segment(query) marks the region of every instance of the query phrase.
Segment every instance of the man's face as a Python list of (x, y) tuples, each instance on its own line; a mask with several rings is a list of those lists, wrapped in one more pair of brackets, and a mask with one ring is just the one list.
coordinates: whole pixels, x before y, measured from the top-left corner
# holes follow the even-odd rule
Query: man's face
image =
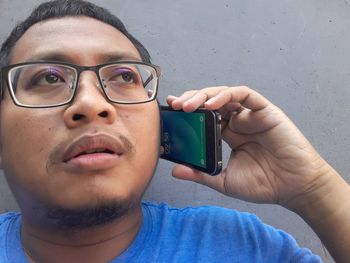
[[(77, 93), (73, 102), (69, 105), (45, 109), (30, 109), (15, 106), (7, 91), (1, 104), (0, 117), (0, 131), (2, 168), (23, 212), (33, 219), (42, 205), (74, 210), (97, 206), (110, 202), (118, 202), (129, 207), (138, 203), (153, 174), (158, 159), (159, 141), (159, 113), (156, 101), (141, 104), (121, 105), (107, 102), (100, 88), (96, 85), (97, 77), (93, 71), (84, 71), (80, 77)], [(121, 33), (111, 26), (87, 17), (55, 19), (36, 24), (29, 29), (17, 43), (12, 52), (11, 64), (39, 60), (58, 60), (79, 65), (88, 66), (105, 63), (118, 57), (125, 60), (134, 60), (141, 61), (139, 53), (131, 42)], [(92, 153), (106, 148), (109, 153)]]

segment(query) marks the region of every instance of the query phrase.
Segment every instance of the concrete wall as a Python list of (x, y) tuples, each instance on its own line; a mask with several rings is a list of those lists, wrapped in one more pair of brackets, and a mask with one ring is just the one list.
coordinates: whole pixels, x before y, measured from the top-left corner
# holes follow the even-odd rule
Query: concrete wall
[[(350, 74), (350, 7), (347, 0), (308, 0), (230, 0), (157, 0), (111, 1), (95, 0), (94, 2), (108, 8), (125, 22), (128, 28), (151, 52), (154, 63), (162, 67), (162, 74), (160, 98), (161, 103), (167, 94), (181, 94), (184, 90), (216, 85), (249, 85), (262, 93), (285, 111), (305, 134), (324, 157), (339, 171), (349, 183), (350, 177), (349, 168), (350, 128), (349, 122)], [(161, 160), (156, 175), (144, 199), (170, 203), (176, 206), (208, 204), (218, 205), (255, 213), (266, 222), (291, 233), (301, 245), (310, 248), (327, 262), (333, 262), (309, 227), (298, 217), (285, 209), (272, 205), (255, 205), (226, 197), (202, 186), (172, 179), (170, 175), (171, 163)], [(0, 0), (0, 40), (3, 40), (17, 21), (25, 17), (34, 5), (43, 1)], [(0, 211), (16, 209), (16, 205), (8, 189), (3, 176), (0, 176)], [(226, 159), (229, 151), (225, 148)]]

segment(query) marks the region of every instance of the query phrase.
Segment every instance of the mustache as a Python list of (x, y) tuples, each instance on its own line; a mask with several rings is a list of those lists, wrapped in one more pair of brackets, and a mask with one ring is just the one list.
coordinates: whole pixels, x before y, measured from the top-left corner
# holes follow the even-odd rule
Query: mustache
[(47, 165), (47, 171), (52, 164), (59, 163), (63, 161), (63, 155), (66, 150), (78, 137), (82, 137), (82, 135), (86, 135), (93, 136), (100, 134), (104, 134), (111, 137), (115, 138), (121, 145), (123, 149), (123, 153), (126, 154), (135, 150), (135, 146), (130, 139), (118, 131), (108, 128), (104, 127), (102, 128), (94, 127), (83, 130), (80, 130), (76, 136), (72, 136), (62, 141), (55, 146), (49, 155)]

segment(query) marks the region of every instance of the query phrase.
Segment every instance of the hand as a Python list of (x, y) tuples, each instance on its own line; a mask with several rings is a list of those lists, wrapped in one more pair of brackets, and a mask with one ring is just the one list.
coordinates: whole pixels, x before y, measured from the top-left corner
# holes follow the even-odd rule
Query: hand
[(293, 202), (305, 193), (312, 191), (317, 185), (323, 175), (331, 168), (319, 155), (307, 140), (286, 115), (278, 108), (261, 95), (250, 88), (241, 86), (242, 87), (215, 87), (185, 92), (180, 97), (168, 96), (167, 103), (174, 109), (190, 112), (202, 107), (212, 110), (218, 110), (222, 116), (222, 137), (232, 149), (231, 155), (227, 165), (218, 176), (210, 176), (182, 165), (176, 165), (173, 170), (173, 177), (189, 180), (206, 185), (227, 195), (244, 200), (259, 203), (276, 203), (286, 207), (293, 206)]

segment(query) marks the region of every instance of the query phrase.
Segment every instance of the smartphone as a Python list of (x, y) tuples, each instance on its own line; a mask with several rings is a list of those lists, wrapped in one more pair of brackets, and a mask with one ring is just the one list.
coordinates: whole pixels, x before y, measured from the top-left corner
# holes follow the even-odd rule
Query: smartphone
[(174, 110), (170, 107), (166, 106), (160, 106), (161, 114), (161, 151), (160, 158), (182, 164), (187, 165), (211, 175), (216, 175), (222, 170), (222, 154), (221, 131), (221, 117), (218, 112), (205, 109), (199, 109), (190, 113), (182, 111)]

